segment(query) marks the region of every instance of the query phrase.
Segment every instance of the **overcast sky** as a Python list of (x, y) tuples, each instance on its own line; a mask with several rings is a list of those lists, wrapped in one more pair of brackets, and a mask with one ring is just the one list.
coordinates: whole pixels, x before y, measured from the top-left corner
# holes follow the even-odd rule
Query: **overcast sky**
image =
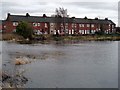
[(120, 0), (114, 0), (114, 3), (113, 0), (98, 0), (100, 1), (94, 0), (74, 0), (74, 3), (73, 0), (43, 0), (44, 1), (38, 0), (4, 0), (0, 2), (0, 13), (2, 13), (0, 17), (0, 19), (6, 19), (7, 13), (9, 13), (17, 15), (24, 15), (28, 12), (31, 16), (40, 16), (45, 13), (48, 16), (50, 16), (55, 13), (55, 9), (61, 7), (67, 9), (68, 13), (68, 14), (70, 17), (74, 16), (80, 18), (84, 18), (86, 15), (89, 18), (93, 18), (97, 17), (103, 19), (107, 17), (107, 18), (112, 20), (113, 21), (118, 25), (118, 1)]

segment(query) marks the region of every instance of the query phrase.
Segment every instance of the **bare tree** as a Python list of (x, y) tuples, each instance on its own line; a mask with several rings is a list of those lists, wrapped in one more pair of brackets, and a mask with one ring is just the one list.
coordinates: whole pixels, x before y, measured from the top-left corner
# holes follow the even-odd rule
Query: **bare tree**
[(61, 8), (59, 6), (59, 10), (57, 7), (55, 12), (56, 16), (61, 17), (67, 17), (68, 16), (67, 13), (67, 9)]
[[(56, 22), (57, 22), (56, 24), (56, 28), (58, 31), (59, 29), (61, 33), (62, 32), (67, 33), (65, 31), (65, 18), (68, 17), (67, 13), (67, 9), (62, 8), (58, 7), (60, 8), (56, 8), (55, 12)], [(64, 30), (62, 31), (61, 30), (61, 23), (63, 27), (62, 29)]]

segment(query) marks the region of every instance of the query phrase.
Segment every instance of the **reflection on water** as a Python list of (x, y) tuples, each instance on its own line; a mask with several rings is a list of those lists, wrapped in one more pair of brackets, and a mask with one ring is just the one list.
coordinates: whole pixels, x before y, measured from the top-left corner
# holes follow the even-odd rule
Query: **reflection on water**
[[(3, 56), (2, 54), (3, 60), (3, 70), (10, 74), (11, 75), (16, 74), (18, 70), (23, 70), (22, 74), (19, 74), (22, 76), (21, 79), (26, 78), (28, 82), (26, 82), (22, 85), (21, 81), (20, 79), (19, 84), (23, 86), (25, 87), (42, 88), (56, 88), (54, 87), (63, 88), (117, 88), (118, 86), (118, 63), (118, 42), (83, 42), (74, 41), (70, 42), (62, 42), (47, 44), (35, 44), (27, 45), (11, 43), (3, 42)], [(14, 61), (16, 57), (24, 57), (28, 59), (32, 63), (28, 63), (23, 65), (15, 65)]]

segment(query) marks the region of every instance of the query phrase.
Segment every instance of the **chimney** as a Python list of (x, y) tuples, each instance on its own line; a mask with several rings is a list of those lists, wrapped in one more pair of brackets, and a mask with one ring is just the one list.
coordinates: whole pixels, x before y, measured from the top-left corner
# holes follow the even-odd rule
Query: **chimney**
[(72, 17), (72, 19), (75, 19), (75, 17)]
[(47, 17), (46, 14), (43, 14), (43, 17)]
[(29, 13), (26, 13), (27, 18), (29, 15), (30, 17)]
[(10, 13), (8, 13), (8, 16), (10, 16)]
[(10, 13), (7, 14), (7, 19), (5, 20), (10, 20)]
[(105, 20), (108, 20), (108, 18), (105, 18)]
[(84, 18), (85, 19), (87, 19), (86, 15)]
[(98, 20), (98, 17), (95, 17), (95, 20)]

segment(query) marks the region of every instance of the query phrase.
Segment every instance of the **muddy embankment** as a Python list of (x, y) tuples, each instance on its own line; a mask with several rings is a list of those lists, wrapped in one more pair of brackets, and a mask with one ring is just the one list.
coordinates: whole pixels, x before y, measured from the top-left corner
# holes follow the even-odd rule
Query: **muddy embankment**
[(51, 42), (56, 41), (68, 41), (72, 40), (87, 41), (119, 41), (120, 39), (120, 35), (71, 35), (73, 36), (69, 35), (62, 36), (50, 35), (39, 35), (37, 36), (33, 35), (33, 40), (29, 40), (25, 39), (21, 36), (14, 33), (3, 33), (5, 34), (0, 34), (0, 40), (3, 40), (16, 42), (22, 44), (26, 44), (37, 43), (41, 42), (40, 43), (46, 42), (45, 43), (49, 42), (47, 43)]
[[(2, 86), (0, 87), (5, 88), (24, 88), (27, 82), (31, 80), (28, 79), (30, 78), (26, 76), (25, 73), (27, 71), (25, 67), (23, 66), (31, 64), (37, 61), (40, 62), (38, 61), (44, 60), (48, 60), (48, 59), (57, 57), (57, 58), (61, 56), (64, 56), (65, 54), (58, 51), (54, 52), (50, 53), (52, 52), (45, 52), (37, 54), (31, 53), (32, 54), (28, 53), (18, 52), (10, 53), (10, 56), (14, 57), (13, 58), (9, 64), (10, 64), (12, 65), (14, 69), (14, 73), (11, 73), (11, 74), (6, 71), (3, 70), (0, 75), (2, 76)], [(8, 68), (6, 63), (5, 65), (4, 63), (5, 68)]]
[[(3, 70), (0, 74), (1, 78), (2, 77), (1, 81), (2, 83), (1, 87), (4, 88), (24, 88), (25, 85), (28, 81), (29, 80), (28, 77), (27, 77), (23, 74), (26, 72), (25, 67), (24, 69), (22, 65), (24, 65), (32, 63), (34, 60), (35, 62), (35, 57), (30, 55), (20, 55), (20, 53), (17, 53), (13, 55), (15, 55), (15, 56), (13, 60), (10, 61), (12, 62), (8, 63), (13, 67), (14, 71), (15, 72), (10, 73), (5, 70)], [(8, 68), (6, 63), (5, 65), (4, 63), (5, 68)]]

